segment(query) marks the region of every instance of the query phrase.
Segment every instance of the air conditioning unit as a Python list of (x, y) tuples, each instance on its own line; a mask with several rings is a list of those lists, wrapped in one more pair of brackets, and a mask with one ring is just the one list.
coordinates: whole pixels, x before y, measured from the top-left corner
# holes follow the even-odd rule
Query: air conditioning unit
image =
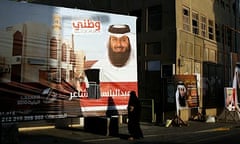
[(4, 67), (0, 66), (0, 73), (4, 73)]
[(0, 73), (9, 73), (10, 71), (10, 70), (9, 66), (3, 65), (1, 66), (0, 67)]
[(12, 59), (12, 64), (21, 64), (21, 56), (14, 56)]
[(10, 72), (10, 68), (9, 67), (5, 67), (4, 70), (5, 73), (9, 73)]
[(16, 57), (16, 62), (21, 62), (21, 57)]

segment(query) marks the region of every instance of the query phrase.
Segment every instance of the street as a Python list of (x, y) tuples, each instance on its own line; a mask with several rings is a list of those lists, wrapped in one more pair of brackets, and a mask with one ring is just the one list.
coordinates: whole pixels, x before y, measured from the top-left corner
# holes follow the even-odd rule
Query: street
[(216, 144), (235, 144), (240, 143), (240, 137), (239, 139), (240, 131), (240, 123), (236, 122), (230, 123), (214, 123), (194, 122), (190, 122), (189, 126), (179, 127), (171, 127), (167, 128), (163, 126), (159, 126), (151, 124), (142, 124), (141, 126), (144, 133), (144, 139), (136, 140), (131, 141), (127, 140), (128, 135), (127, 128), (126, 124), (121, 125), (119, 129), (119, 136), (107, 136), (90, 133), (85, 131), (81, 128), (74, 127), (66, 129), (57, 129), (53, 127), (49, 126), (45, 128), (32, 130), (20, 130), (19, 136), (20, 144), (67, 144), (73, 144), (77, 143), (92, 144), (98, 143), (99, 144), (112, 144), (129, 143), (152, 144), (209, 144), (207, 143)]

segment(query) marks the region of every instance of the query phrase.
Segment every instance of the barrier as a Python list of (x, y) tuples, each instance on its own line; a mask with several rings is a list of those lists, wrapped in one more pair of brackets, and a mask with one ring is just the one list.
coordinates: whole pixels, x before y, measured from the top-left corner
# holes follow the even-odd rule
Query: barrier
[[(152, 122), (156, 122), (156, 116), (154, 108), (154, 99), (139, 99), (141, 103), (142, 107), (141, 120), (142, 121)], [(150, 118), (152, 119), (149, 119)]]
[(85, 117), (84, 122), (84, 129), (88, 132), (104, 135), (109, 136), (117, 136), (119, 133), (119, 117), (117, 116), (112, 116), (110, 117)]

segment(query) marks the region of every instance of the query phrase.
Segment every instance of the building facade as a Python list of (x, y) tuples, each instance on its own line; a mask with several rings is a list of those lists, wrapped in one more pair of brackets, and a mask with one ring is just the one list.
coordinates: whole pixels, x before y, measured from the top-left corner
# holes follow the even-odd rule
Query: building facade
[[(127, 0), (115, 1), (109, 0), (100, 1), (94, 0), (75, 3), (71, 2), (67, 3), (58, 2), (50, 3), (51, 5), (55, 5), (100, 11), (105, 11), (115, 13), (137, 16), (137, 39), (138, 67), (139, 97), (145, 101), (147, 106), (151, 105), (154, 109), (144, 109), (143, 113), (144, 117), (151, 111), (149, 118), (153, 121), (161, 122), (174, 115), (175, 105), (166, 102), (167, 96), (167, 90), (166, 83), (171, 76), (180, 74), (187, 75), (187, 74), (196, 75), (197, 79), (199, 100), (199, 106), (196, 110), (205, 115), (219, 115), (224, 107), (224, 87), (232, 87), (233, 70), (236, 63), (239, 59), (239, 30), (239, 0), (200, 0), (202, 1), (193, 0)], [(190, 109), (183, 113), (183, 119), (187, 120), (193, 116)], [(154, 100), (149, 102), (146, 100)]]

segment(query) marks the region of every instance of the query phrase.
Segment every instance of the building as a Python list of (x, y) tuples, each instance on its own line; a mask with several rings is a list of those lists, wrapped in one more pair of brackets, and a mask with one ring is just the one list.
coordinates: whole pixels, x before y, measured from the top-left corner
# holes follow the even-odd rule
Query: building
[(83, 51), (78, 50), (74, 50), (73, 43), (63, 39), (60, 33), (61, 28), (61, 24), (59, 22), (60, 16), (54, 14), (53, 21), (55, 22), (53, 25), (53, 30), (48, 26), (44, 24), (31, 22), (22, 23), (17, 25), (11, 25), (0, 31), (1, 36), (0, 53), (0, 73), (2, 77), (0, 79), (1, 82), (9, 82), (11, 81), (27, 83), (35, 83), (39, 82), (44, 85), (51, 85), (45, 81), (50, 81), (54, 83), (64, 81), (70, 82), (72, 85), (76, 85), (75, 79), (80, 77), (84, 72), (84, 63), (85, 55)]
[[(199, 107), (199, 113), (203, 110), (206, 115), (218, 115), (224, 107), (224, 87), (232, 86), (233, 69), (236, 63), (239, 59), (239, 41), (239, 0), (203, 0), (199, 1), (193, 0), (130, 0), (113, 1), (109, 0), (100, 1), (94, 0), (75, 3), (71, 1), (64, 3), (60, 1), (49, 2), (50, 5), (54, 5), (104, 11), (137, 16), (138, 46), (138, 65), (139, 97), (142, 99), (150, 99), (150, 102), (146, 101), (146, 105), (154, 106), (150, 120), (160, 122), (168, 118), (168, 114), (175, 110), (175, 106), (166, 103), (167, 96), (166, 91), (166, 78), (176, 74), (193, 74), (197, 76), (198, 83)], [(191, 110), (184, 111), (183, 119), (188, 120), (192, 115)], [(149, 113), (146, 108), (145, 114)], [(154, 100), (153, 104), (151, 100)]]

